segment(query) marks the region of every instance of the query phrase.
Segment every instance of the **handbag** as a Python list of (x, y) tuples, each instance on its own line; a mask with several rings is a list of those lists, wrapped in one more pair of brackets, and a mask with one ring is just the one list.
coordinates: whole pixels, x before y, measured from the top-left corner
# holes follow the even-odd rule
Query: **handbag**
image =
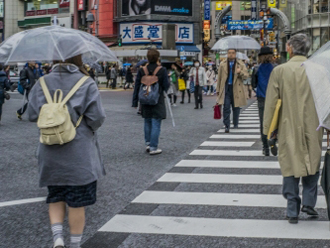
[(195, 91), (195, 84), (192, 76), (190, 82), (190, 88), (189, 86), (190, 90), (190, 93), (194, 93)]
[(183, 91), (186, 90), (186, 84), (184, 79), (178, 79), (178, 81), (179, 91)]
[(216, 105), (212, 108), (214, 108), (214, 119), (218, 120), (221, 119), (222, 115), (221, 114), (221, 105)]
[(5, 91), (4, 94), (4, 96), (6, 100), (10, 100), (11, 97), (9, 93)]

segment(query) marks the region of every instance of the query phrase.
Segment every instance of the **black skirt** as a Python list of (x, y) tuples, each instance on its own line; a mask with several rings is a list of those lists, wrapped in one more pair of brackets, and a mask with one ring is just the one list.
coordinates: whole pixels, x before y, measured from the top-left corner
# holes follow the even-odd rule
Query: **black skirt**
[(48, 196), (46, 200), (48, 204), (50, 203), (65, 202), (69, 207), (76, 208), (92, 205), (96, 202), (96, 198), (97, 182), (95, 181), (91, 183), (86, 185), (80, 186), (48, 186)]

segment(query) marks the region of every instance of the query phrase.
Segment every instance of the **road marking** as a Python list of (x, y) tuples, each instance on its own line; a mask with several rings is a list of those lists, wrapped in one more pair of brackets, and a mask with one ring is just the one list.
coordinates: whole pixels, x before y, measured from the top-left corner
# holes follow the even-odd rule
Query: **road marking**
[(259, 117), (256, 117), (252, 116), (250, 117), (241, 117), (238, 119), (243, 120), (259, 120)]
[(268, 185), (282, 185), (283, 176), (277, 175), (255, 175), (247, 174), (249, 175), (229, 174), (198, 174), (192, 173), (194, 174), (186, 173), (167, 173), (161, 177), (157, 182), (170, 182), (193, 183), (198, 183), (221, 184), (245, 184)]
[(99, 231), (104, 232), (140, 233), (149, 234), (185, 235), (198, 236), (231, 237), (256, 238), (269, 238), (292, 239), (317, 239), (330, 240), (329, 229), (329, 223), (326, 221), (302, 221), (297, 225), (292, 225), (283, 220), (269, 220), (231, 219), (178, 217), (134, 215), (117, 215), (102, 227)]
[(279, 164), (278, 162), (274, 162), (266, 161), (268, 162), (258, 161), (226, 161), (204, 160), (183, 160), (178, 163), (175, 167), (190, 167), (211, 168), (245, 168), (266, 169), (280, 169)]
[(215, 142), (207, 141), (203, 143), (202, 142), (201, 146), (209, 146), (226, 147), (250, 147), (254, 145), (256, 143), (254, 142)]
[(250, 128), (255, 127), (256, 128), (260, 128), (260, 123), (258, 124), (240, 124), (239, 127), (242, 128)]
[(199, 156), (264, 156), (261, 150), (241, 150), (237, 151), (227, 150), (194, 150), (194, 151), (190, 153), (190, 155)]
[(37, 197), (39, 198), (34, 198), (18, 200), (2, 202), (0, 202), (0, 207), (4, 207), (18, 205), (30, 203), (33, 203), (45, 201), (47, 199), (44, 197)]
[[(286, 208), (287, 204), (287, 200), (281, 195), (269, 194), (252, 194), (218, 193), (196, 192), (173, 192), (151, 191), (145, 191), (140, 195), (133, 201), (134, 203), (155, 204), (171, 204), (194, 205), (205, 205), (228, 206), (260, 207), (265, 207)], [(318, 198), (316, 207), (319, 208), (326, 209), (327, 206), (324, 195)]]
[[(260, 129), (231, 129), (230, 132), (233, 133), (260, 133)], [(222, 129), (217, 132), (224, 132), (224, 129)]]
[(259, 123), (260, 125), (260, 121), (254, 120), (248, 121), (244, 120), (246, 121), (239, 121), (240, 124), (254, 124)]
[[(217, 135), (213, 135), (209, 138), (214, 139), (259, 139), (260, 137), (260, 135), (248, 135), (250, 134), (242, 135), (238, 135), (224, 134), (221, 134)], [(224, 133), (224, 130), (223, 131)]]
[(240, 117), (250, 117), (248, 116), (253, 117), (257, 117), (260, 115), (256, 114), (240, 114)]

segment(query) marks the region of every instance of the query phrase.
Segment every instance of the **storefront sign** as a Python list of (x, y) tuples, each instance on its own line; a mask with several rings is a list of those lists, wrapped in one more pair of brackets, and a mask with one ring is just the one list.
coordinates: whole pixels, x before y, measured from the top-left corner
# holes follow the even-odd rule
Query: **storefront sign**
[(61, 8), (65, 8), (70, 7), (70, 0), (60, 0), (59, 7)]
[(257, 2), (256, 0), (252, 0), (251, 3), (251, 20), (257, 20)]
[(287, 0), (280, 0), (280, 8), (286, 8), (287, 6)]
[[(122, 44), (137, 43), (150, 43), (150, 41), (155, 42), (161, 43), (162, 39), (162, 25), (165, 23), (156, 23), (143, 22), (139, 23), (120, 23), (120, 32), (122, 39)], [(193, 24), (179, 23), (175, 24), (176, 28), (176, 43), (193, 43)]]
[(211, 15), (210, 11), (211, 9), (211, 5), (210, 7), (211, 0), (204, 0), (204, 20), (210, 20)]
[(271, 8), (276, 8), (277, 7), (276, 4), (277, 6), (276, 0), (268, 0), (268, 7)]
[(58, 8), (54, 8), (52, 9), (48, 9), (47, 12), (49, 14), (58, 14)]
[[(230, 30), (254, 30), (263, 29), (263, 22), (262, 20), (252, 21), (251, 20), (247, 21), (233, 20), (235, 21), (228, 21), (227, 24), (227, 29)], [(266, 28), (269, 29), (273, 29), (273, 19), (271, 18), (267, 20), (267, 23)]]
[(3, 18), (4, 16), (4, 5), (3, 1), (4, 0), (0, 1), (0, 18)]
[(84, 11), (85, 9), (85, 1), (83, 0), (77, 0), (78, 2), (78, 11)]
[(232, 5), (232, 1), (217, 1), (216, 4), (216, 10), (219, 11), (220, 11), (224, 8), (229, 5)]
[(46, 15), (47, 14), (47, 10), (37, 10), (36, 13), (36, 15)]
[(192, 0), (186, 0), (182, 1), (176, 0), (151, 0), (153, 1), (145, 0), (122, 0), (122, 16), (134, 16), (154, 14), (161, 15), (165, 15), (188, 16), (192, 16)]
[(210, 33), (210, 29), (206, 29), (202, 30), (204, 31), (204, 41), (206, 42), (210, 41), (211, 38)]
[(35, 16), (36, 15), (36, 11), (32, 10), (34, 11), (26, 11), (26, 16)]
[(204, 22), (203, 29), (210, 29), (210, 21), (206, 21), (206, 19)]

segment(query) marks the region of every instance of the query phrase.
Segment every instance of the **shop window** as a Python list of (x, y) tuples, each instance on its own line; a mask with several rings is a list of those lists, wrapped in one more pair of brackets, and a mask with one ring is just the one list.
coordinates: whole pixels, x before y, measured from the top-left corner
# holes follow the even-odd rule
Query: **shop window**
[(313, 6), (313, 13), (315, 14), (320, 13), (320, 1), (318, 0), (312, 0)]
[(321, 0), (320, 3), (320, 5), (321, 13), (328, 12), (329, 11), (328, 4), (328, 0)]
[(317, 29), (313, 29), (312, 46), (312, 52), (313, 52), (317, 51), (320, 47), (320, 30), (318, 27)]
[(26, 11), (43, 10), (58, 8), (59, 7), (58, 0), (29, 0), (25, 2), (25, 7)]
[(329, 31), (328, 27), (324, 28), (321, 28), (321, 46), (322, 46), (328, 42), (329, 40)]

